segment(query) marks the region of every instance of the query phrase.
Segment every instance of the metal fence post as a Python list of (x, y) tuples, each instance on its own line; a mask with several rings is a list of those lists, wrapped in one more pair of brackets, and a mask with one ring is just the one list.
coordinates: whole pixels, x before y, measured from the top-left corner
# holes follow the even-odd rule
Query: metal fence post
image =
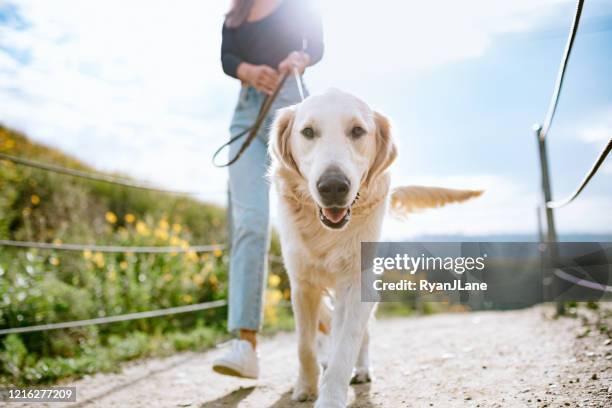
[[(547, 203), (552, 201), (551, 187), (545, 137), (542, 133), (542, 125), (535, 125), (534, 130), (538, 146), (541, 172), (541, 184), (543, 195), (543, 207), (545, 212), (546, 224), (546, 233), (543, 234), (545, 243), (557, 244), (557, 235), (555, 226), (553, 209), (547, 207)], [(548, 290), (556, 294), (558, 288), (552, 269), (556, 263), (556, 247), (552, 246), (550, 252), (550, 258), (548, 261), (549, 268), (547, 268), (549, 274), (545, 278), (548, 283)], [(557, 300), (556, 305), (557, 314), (564, 314), (565, 310), (564, 304), (561, 300)]]

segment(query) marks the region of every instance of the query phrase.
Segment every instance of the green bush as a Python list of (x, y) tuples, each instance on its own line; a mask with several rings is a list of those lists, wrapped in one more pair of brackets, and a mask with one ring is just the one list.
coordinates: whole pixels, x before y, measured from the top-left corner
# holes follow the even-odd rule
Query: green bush
[[(223, 208), (191, 199), (85, 180), (16, 165), (9, 161), (0, 161), (0, 239), (66, 243), (88, 243), (133, 246), (175, 246), (185, 248), (185, 253), (147, 254), (47, 251), (0, 247), (0, 329), (93, 318), (179, 306), (225, 298), (227, 291), (227, 254), (219, 250), (209, 253), (198, 253), (188, 250), (194, 244), (226, 242), (226, 216)], [(28, 333), (0, 337), (0, 383), (33, 384), (51, 382), (63, 378), (116, 369), (119, 362), (145, 356), (165, 354), (175, 351), (208, 347), (224, 336), (226, 309), (219, 309), (96, 326)], [(91, 172), (95, 171), (82, 163), (53, 149), (33, 143), (24, 136), (0, 125), (0, 152)], [(274, 265), (269, 294), (271, 301), (266, 309), (267, 327), (287, 326), (285, 315), (274, 310), (274, 305), (289, 296), (287, 280), (280, 265)], [(278, 255), (278, 242), (274, 241), (273, 252)]]

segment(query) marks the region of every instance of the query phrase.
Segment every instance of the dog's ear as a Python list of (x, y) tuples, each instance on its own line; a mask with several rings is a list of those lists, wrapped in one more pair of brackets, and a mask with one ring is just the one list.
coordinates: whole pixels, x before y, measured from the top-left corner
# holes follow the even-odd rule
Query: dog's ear
[(374, 119), (376, 126), (376, 155), (366, 177), (365, 183), (368, 184), (379, 175), (381, 174), (393, 163), (397, 156), (397, 148), (391, 136), (391, 124), (387, 117), (377, 112), (374, 112)]
[(299, 173), (297, 165), (292, 155), (290, 147), (290, 141), (289, 139), (293, 125), (296, 107), (294, 106), (290, 106), (278, 110), (275, 117), (272, 127), (270, 144), (271, 148), (271, 152), (278, 161), (286, 167)]

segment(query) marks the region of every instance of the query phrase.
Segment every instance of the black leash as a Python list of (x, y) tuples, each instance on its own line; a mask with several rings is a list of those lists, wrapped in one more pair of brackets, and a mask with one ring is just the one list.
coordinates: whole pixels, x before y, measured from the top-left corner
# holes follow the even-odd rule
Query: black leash
[[(288, 73), (283, 73), (275, 90), (271, 95), (266, 96), (261, 106), (257, 117), (253, 125), (245, 130), (230, 138), (228, 142), (224, 144), (213, 154), (212, 161), (213, 165), (220, 168), (230, 166), (238, 160), (246, 150), (256, 136), (268, 113), (273, 103), (277, 97), (286, 80)], [(218, 155), (226, 148), (243, 137), (248, 134), (248, 135), (236, 155), (226, 163), (220, 164), (216, 162)]]

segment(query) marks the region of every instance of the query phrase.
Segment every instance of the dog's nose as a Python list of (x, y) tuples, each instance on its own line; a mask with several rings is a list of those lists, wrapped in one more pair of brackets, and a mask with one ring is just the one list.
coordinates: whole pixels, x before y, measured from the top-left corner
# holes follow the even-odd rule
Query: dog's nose
[(336, 170), (325, 172), (317, 182), (317, 188), (320, 196), (325, 206), (345, 206), (350, 187), (350, 182), (344, 174)]

